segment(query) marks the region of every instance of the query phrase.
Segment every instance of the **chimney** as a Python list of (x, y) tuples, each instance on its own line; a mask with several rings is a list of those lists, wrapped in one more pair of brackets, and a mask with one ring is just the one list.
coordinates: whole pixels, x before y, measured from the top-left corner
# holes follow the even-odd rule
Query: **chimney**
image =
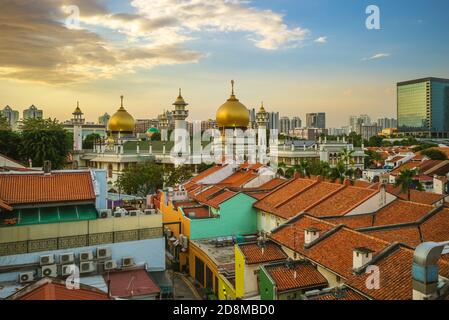
[(305, 238), (304, 239), (304, 244), (307, 245), (318, 239), (320, 235), (320, 230), (316, 228), (306, 228), (304, 234)]
[(387, 203), (386, 194), (386, 188), (385, 184), (381, 183), (379, 187), (379, 206), (380, 208), (384, 207)]
[(372, 261), (373, 257), (373, 251), (369, 249), (364, 247), (359, 247), (361, 248), (355, 248), (353, 251), (353, 269), (355, 270), (360, 268), (366, 265)]
[(50, 175), (51, 173), (51, 161), (45, 160), (43, 166), (43, 170), (45, 175)]
[(437, 194), (444, 195), (445, 193), (445, 182), (446, 178), (442, 177), (437, 176), (439, 175), (434, 175), (433, 180), (433, 192)]

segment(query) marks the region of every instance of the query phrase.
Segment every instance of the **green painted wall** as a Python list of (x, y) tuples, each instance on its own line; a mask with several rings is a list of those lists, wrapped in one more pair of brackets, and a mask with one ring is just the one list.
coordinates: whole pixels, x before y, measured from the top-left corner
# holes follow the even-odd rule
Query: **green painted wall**
[(256, 233), (257, 231), (257, 215), (253, 205), (257, 200), (245, 194), (241, 193), (220, 204), (220, 217), (212, 219), (192, 219), (190, 225), (190, 240), (210, 238), (222, 236), (232, 236)]
[(260, 267), (259, 279), (259, 283), (261, 300), (275, 300), (275, 287), (267, 273), (267, 272), (264, 267)]

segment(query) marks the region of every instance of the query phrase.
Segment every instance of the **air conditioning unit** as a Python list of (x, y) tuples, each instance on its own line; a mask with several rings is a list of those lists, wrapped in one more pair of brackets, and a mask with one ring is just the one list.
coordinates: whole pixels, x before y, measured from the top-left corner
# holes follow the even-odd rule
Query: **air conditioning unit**
[(130, 211), (129, 212), (129, 216), (133, 216), (134, 217), (138, 215), (140, 215), (141, 211), (139, 210), (132, 210)]
[(74, 253), (65, 253), (60, 255), (60, 264), (69, 264), (74, 262), (75, 261), (75, 257)]
[(105, 271), (109, 271), (112, 270), (117, 269), (117, 262), (114, 260), (108, 260), (110, 261), (106, 261), (104, 265), (104, 269)]
[(182, 247), (182, 248), (187, 249), (188, 249), (188, 237), (183, 235), (180, 235), (180, 243)]
[(55, 265), (47, 265), (42, 267), (41, 269), (41, 273), (42, 277), (51, 277), (56, 278), (57, 276), (57, 265), (53, 264)]
[(79, 256), (80, 258), (80, 262), (90, 261), (93, 260), (93, 254), (90, 250), (89, 252), (81, 252)]
[(29, 283), (33, 281), (34, 281), (34, 272), (32, 271), (28, 272), (19, 274), (19, 283)]
[(154, 209), (145, 209), (144, 213), (146, 214), (144, 215), (149, 215), (156, 214), (156, 210)]
[(124, 257), (122, 260), (122, 266), (123, 268), (132, 267), (135, 265), (134, 258), (130, 257)]
[(74, 264), (69, 264), (71, 265), (63, 265), (61, 268), (61, 274), (63, 277), (68, 276), (69, 276), (76, 273), (78, 267)]
[(108, 209), (106, 210), (100, 210), (99, 214), (100, 218), (104, 219), (109, 218), (113, 217), (112, 216), (112, 210)]
[(86, 261), (88, 262), (81, 262), (80, 265), (80, 274), (92, 273), (92, 272), (96, 271), (96, 270), (94, 262), (90, 261)]
[(54, 255), (43, 255), (45, 256), (40, 256), (40, 266), (50, 265), (54, 264)]
[(122, 217), (122, 213), (117, 211), (117, 212), (114, 213), (114, 217), (117, 218), (118, 218)]
[(106, 259), (111, 257), (112, 256), (112, 252), (110, 247), (101, 247), (97, 248), (97, 259)]

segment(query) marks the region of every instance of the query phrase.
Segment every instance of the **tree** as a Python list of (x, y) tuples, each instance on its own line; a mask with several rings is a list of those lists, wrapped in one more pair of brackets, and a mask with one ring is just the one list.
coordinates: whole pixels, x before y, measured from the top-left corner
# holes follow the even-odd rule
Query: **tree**
[(95, 133), (94, 133), (87, 135), (83, 142), (83, 149), (88, 150), (92, 150), (94, 147), (94, 142), (99, 139), (101, 138), (99, 134)]
[(422, 153), (420, 154), (424, 155), (428, 157), (432, 160), (446, 160), (448, 159), (447, 155), (443, 152), (437, 149), (428, 149), (420, 152)]
[(6, 118), (0, 114), (0, 154), (7, 156), (16, 160), (20, 160), (19, 146), (20, 144), (20, 135), (12, 130)]
[(204, 172), (205, 171), (213, 167), (214, 165), (215, 164), (210, 164), (202, 163), (198, 165), (197, 168), (198, 173)]
[(21, 157), (24, 161), (31, 159), (34, 166), (43, 166), (44, 161), (49, 160), (52, 164), (52, 168), (57, 169), (62, 169), (66, 163), (68, 153), (69, 153), (71, 142), (71, 137), (57, 120), (31, 119), (26, 119), (23, 124), (21, 137), (20, 150)]
[(335, 167), (331, 168), (330, 175), (330, 180), (334, 182), (338, 180), (342, 183), (343, 183), (346, 176), (345, 177), (345, 172), (346, 174), (347, 170), (344, 162), (340, 160), (336, 165)]
[(368, 167), (373, 168), (371, 167), (377, 168), (379, 163), (382, 161), (382, 157), (379, 152), (378, 152), (370, 150), (366, 151), (366, 153), (367, 157), (365, 159), (365, 166)]
[(321, 176), (326, 179), (328, 179), (330, 174), (331, 169), (329, 163), (328, 163), (324, 161), (319, 161), (321, 162), (312, 162), (310, 166), (310, 174), (316, 176)]
[(192, 171), (191, 170), (189, 166), (183, 166), (174, 167), (168, 170), (165, 170), (169, 173), (166, 176), (164, 181), (166, 186), (173, 187), (177, 185), (181, 184), (193, 177)]
[(306, 177), (310, 177), (311, 173), (310, 172), (311, 167), (309, 161), (302, 159), (301, 159), (299, 164), (294, 166), (293, 167), (294, 171), (293, 175), (295, 173), (299, 173), (300, 177), (302, 178)]
[(125, 169), (119, 177), (116, 184), (121, 191), (127, 194), (144, 197), (155, 192), (163, 187), (164, 178), (163, 175), (163, 166), (152, 162), (145, 162), (132, 165)]
[(381, 147), (383, 142), (383, 140), (384, 138), (380, 136), (371, 136), (368, 141), (367, 146), (372, 147)]
[(410, 202), (410, 190), (412, 189), (416, 189), (421, 191), (424, 189), (423, 188), (422, 184), (418, 181), (413, 178), (417, 175), (417, 170), (404, 169), (406, 170), (401, 171), (395, 182), (395, 187), (400, 187), (402, 193), (407, 193), (407, 198)]
[(342, 162), (345, 164), (347, 170), (351, 165), (352, 167), (354, 164), (355, 163), (353, 158), (354, 154), (354, 150), (345, 149), (341, 152), (340, 152), (339, 156)]
[(11, 129), (10, 125), (7, 118), (5, 117), (1, 114), (0, 115), (0, 131), (10, 131)]

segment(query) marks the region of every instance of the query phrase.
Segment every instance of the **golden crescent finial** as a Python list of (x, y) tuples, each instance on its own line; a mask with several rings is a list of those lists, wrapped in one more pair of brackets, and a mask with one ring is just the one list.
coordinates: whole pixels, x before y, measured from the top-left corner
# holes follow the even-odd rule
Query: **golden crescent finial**
[(236, 95), (235, 94), (234, 90), (235, 82), (234, 80), (231, 80), (232, 91), (232, 95)]
[(122, 109), (123, 107), (124, 103), (123, 105), (124, 100), (124, 96), (122, 94), (120, 98), (121, 98), (121, 105)]

